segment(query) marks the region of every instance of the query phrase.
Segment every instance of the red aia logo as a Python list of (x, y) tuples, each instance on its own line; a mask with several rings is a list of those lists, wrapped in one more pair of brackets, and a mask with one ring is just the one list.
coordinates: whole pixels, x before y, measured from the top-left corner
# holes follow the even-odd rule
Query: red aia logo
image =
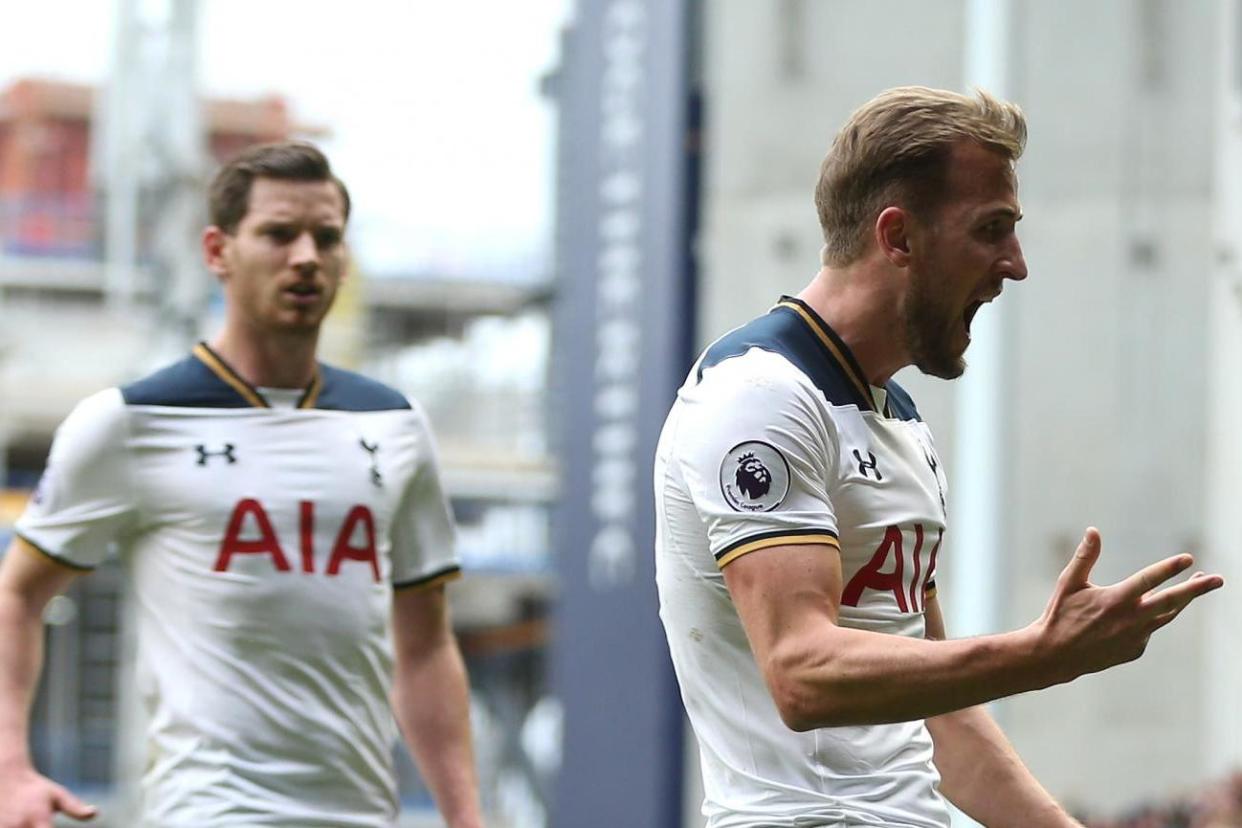
[[(841, 604), (857, 607), (865, 589), (892, 592), (901, 613), (920, 612), (925, 609), (925, 592), (935, 570), (936, 560), (944, 530), (940, 527), (937, 539), (930, 552), (925, 574), (922, 573), (922, 553), (924, 542), (924, 528), (922, 524), (914, 524), (915, 543), (912, 556), (912, 576), (907, 584), (905, 577), (906, 563), (902, 530), (896, 526), (887, 527), (883, 540), (870, 560), (850, 580), (843, 591)], [(891, 554), (894, 561), (890, 570), (888, 562)]]
[[(277, 571), (289, 572), (291, 567), (266, 511), (258, 500), (248, 498), (237, 502), (230, 517), (213, 570), (217, 572), (228, 571), (232, 556), (242, 554), (265, 554), (271, 557)], [(376, 582), (381, 581), (376, 550), (376, 536), (374, 520), (371, 512), (366, 506), (356, 505), (350, 509), (337, 535), (326, 571), (327, 576), (336, 576), (345, 560), (369, 562)], [(299, 501), (299, 532), (301, 572), (314, 574), (315, 570), (313, 541), (314, 535), (314, 503), (309, 501)], [(248, 515), (257, 529), (258, 539), (243, 540), (241, 536)], [(366, 542), (360, 546), (351, 545), (351, 540), (360, 525)]]

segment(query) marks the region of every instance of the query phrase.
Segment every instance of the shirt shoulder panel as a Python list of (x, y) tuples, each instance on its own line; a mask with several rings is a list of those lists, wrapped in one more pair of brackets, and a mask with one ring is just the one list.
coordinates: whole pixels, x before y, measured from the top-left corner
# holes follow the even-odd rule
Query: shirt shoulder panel
[(159, 406), (201, 408), (249, 408), (253, 405), (234, 388), (225, 382), (202, 361), (193, 356), (189, 356), (137, 381), (121, 387), (120, 392), (125, 404), (132, 406)]
[(696, 381), (701, 381), (705, 371), (727, 360), (741, 356), (755, 348), (779, 354), (800, 371), (820, 390), (831, 405), (858, 405), (865, 410), (871, 408), (870, 403), (864, 399), (842, 365), (827, 352), (815, 334), (791, 308), (782, 305), (723, 336), (707, 349), (696, 370)]
[(411, 403), (403, 394), (384, 384), (351, 371), (321, 364), (322, 387), (314, 406), (319, 409), (361, 412), (407, 410), (412, 408)]
[(123, 451), (128, 432), (127, 413), (121, 395), (116, 387), (99, 391), (81, 400), (72, 410), (56, 430), (53, 445), (57, 450), (52, 454), (61, 454), (85, 465), (90, 465), (99, 459), (99, 455), (106, 453), (120, 455)]

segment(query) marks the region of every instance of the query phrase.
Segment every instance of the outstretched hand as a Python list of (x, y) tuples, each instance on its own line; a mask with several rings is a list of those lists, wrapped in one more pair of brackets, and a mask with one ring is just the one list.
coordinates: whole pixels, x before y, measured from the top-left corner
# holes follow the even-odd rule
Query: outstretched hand
[(1223, 577), (1198, 572), (1186, 581), (1159, 590), (1163, 584), (1192, 566), (1194, 561), (1190, 554), (1177, 555), (1152, 564), (1114, 585), (1102, 587), (1091, 584), (1089, 577), (1102, 549), (1098, 529), (1088, 528), (1073, 557), (1059, 576), (1055, 590), (1042, 616), (1035, 624), (1042, 647), (1056, 681), (1068, 681), (1078, 676), (1137, 659), (1144, 651), (1151, 634), (1170, 622), (1195, 599), (1224, 585)]

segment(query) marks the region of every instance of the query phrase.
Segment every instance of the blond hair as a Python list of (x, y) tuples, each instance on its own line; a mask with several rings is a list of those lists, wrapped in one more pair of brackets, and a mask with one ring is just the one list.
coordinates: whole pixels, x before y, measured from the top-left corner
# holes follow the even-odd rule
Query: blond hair
[(885, 207), (895, 203), (919, 214), (934, 210), (945, 196), (944, 185), (952, 146), (965, 138), (1001, 153), (1012, 163), (1017, 161), (1024, 149), (1027, 134), (1025, 117), (1018, 106), (998, 99), (978, 89), (973, 96), (912, 85), (886, 90), (856, 110), (838, 134), (822, 163), (814, 197), (824, 238), (823, 264), (844, 267), (863, 255), (874, 220)]

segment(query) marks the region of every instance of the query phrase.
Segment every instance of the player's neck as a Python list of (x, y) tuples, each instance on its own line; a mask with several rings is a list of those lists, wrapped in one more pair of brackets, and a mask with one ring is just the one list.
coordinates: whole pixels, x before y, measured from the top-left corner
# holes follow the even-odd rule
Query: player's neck
[(310, 382), (315, 373), (318, 332), (275, 333), (247, 330), (235, 325), (228, 325), (211, 344), (212, 349), (243, 378), (254, 387), (287, 388), (303, 388)]
[(884, 278), (883, 274), (869, 272), (865, 262), (859, 265), (840, 269), (824, 267), (797, 297), (814, 309), (852, 351), (871, 385), (883, 386), (894, 373), (911, 362), (905, 348), (904, 325), (901, 316), (901, 298), (894, 290), (893, 281)]

